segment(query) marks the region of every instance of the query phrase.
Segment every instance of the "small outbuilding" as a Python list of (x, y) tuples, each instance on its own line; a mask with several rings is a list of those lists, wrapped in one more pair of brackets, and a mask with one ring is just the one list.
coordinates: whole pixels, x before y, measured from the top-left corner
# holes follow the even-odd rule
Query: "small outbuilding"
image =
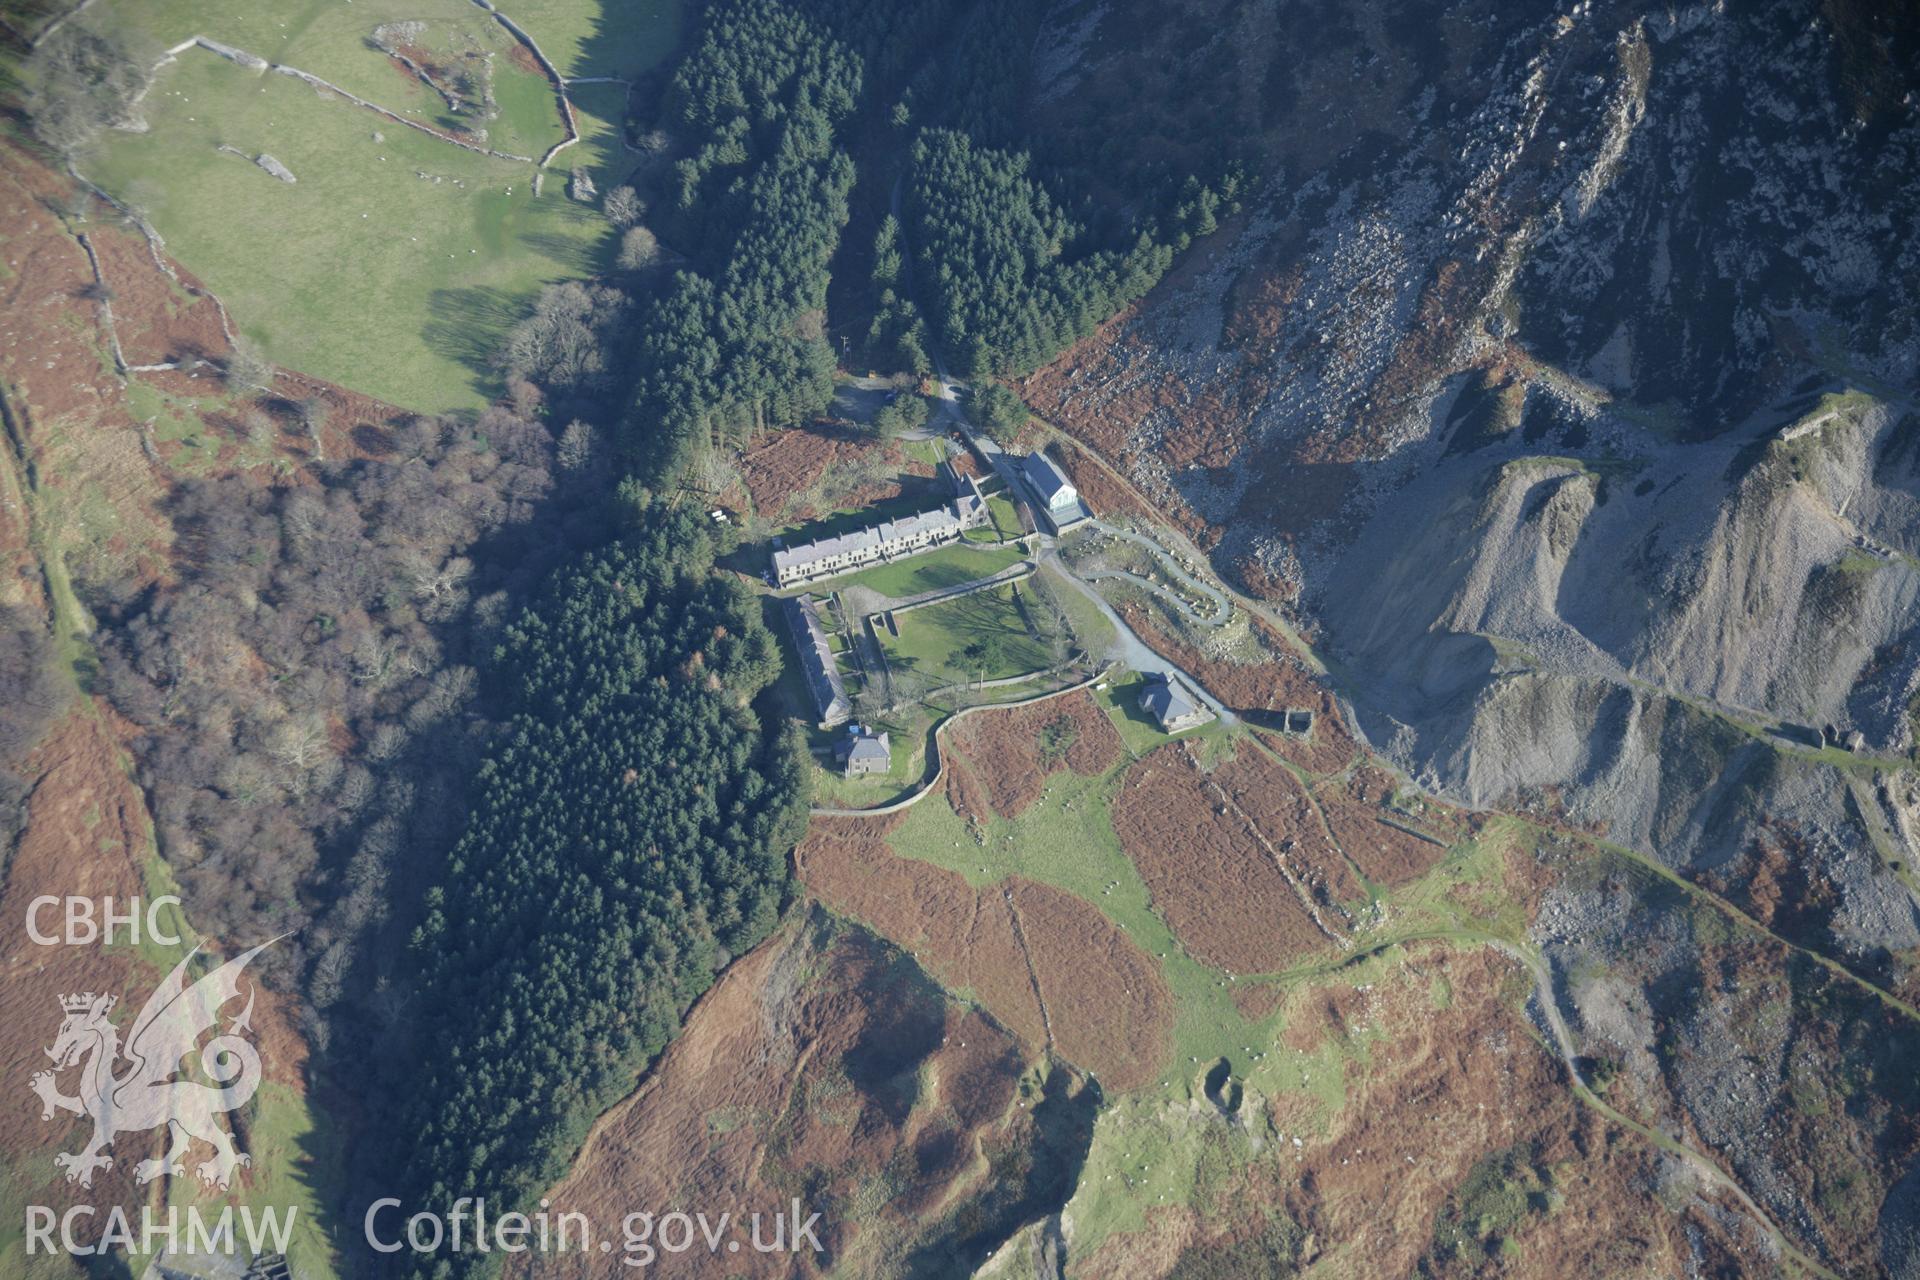
[(1215, 718), (1181, 681), (1164, 673), (1155, 672), (1146, 676), (1139, 699), (1140, 707), (1154, 718), (1164, 733), (1177, 734), (1203, 725)]

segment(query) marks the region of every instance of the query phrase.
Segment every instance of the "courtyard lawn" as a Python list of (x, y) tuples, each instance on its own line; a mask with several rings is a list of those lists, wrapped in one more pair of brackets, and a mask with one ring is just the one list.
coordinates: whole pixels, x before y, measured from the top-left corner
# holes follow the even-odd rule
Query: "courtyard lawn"
[[(181, 262), (224, 299), (238, 327), (258, 340), (276, 362), (416, 410), (441, 411), (481, 407), (498, 385), (487, 359), (541, 285), (600, 271), (614, 252), (612, 228), (592, 209), (567, 199), (560, 174), (549, 173), (544, 196), (531, 195), (532, 167), (473, 154), (393, 123), (286, 77), (248, 72), (205, 51), (191, 50), (163, 73), (148, 101), (149, 133), (113, 135), (89, 173), (120, 198), (143, 209)], [(250, 161), (263, 151), (280, 159), (298, 180), (280, 183)]]
[[(899, 637), (882, 632), (888, 660), (897, 672), (908, 669), (928, 676), (938, 685), (1021, 676), (1047, 668), (1052, 657), (1047, 646), (1030, 633), (1024, 602), (1018, 598), (1016, 583), (895, 614)], [(970, 656), (966, 650), (976, 645), (982, 647), (978, 656)]]
[(967, 541), (978, 544), (989, 544), (1016, 540), (1022, 536), (1022, 529), (1014, 506), (1011, 501), (1000, 495), (988, 496), (987, 503), (990, 523), (968, 530), (964, 536)]
[(1024, 550), (1013, 544), (987, 548), (958, 543), (889, 564), (879, 565), (833, 581), (832, 586), (837, 589), (858, 585), (895, 599), (904, 599), (929, 591), (958, 586), (999, 573), (1024, 559)]

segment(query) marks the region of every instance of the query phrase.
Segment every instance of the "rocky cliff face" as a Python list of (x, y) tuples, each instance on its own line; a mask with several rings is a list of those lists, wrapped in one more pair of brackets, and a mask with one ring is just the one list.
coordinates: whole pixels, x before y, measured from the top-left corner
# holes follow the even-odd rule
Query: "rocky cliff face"
[[(1910, 900), (1874, 839), (1890, 815), (1870, 800), (1872, 761), (1904, 758), (1915, 746), (1910, 704), (1919, 688), (1920, 421), (1909, 392), (1920, 367), (1919, 253), (1906, 230), (1920, 220), (1920, 24), (1846, 5), (1651, 8), (1583, 3), (1557, 14), (1462, 4), (1437, 13), (1270, 5), (1271, 26), (1247, 21), (1248, 5), (1222, 4), (1218, 28), (1246, 75), (1266, 64), (1260, 102), (1222, 101), (1257, 141), (1266, 194), (1137, 310), (1024, 385), (1034, 405), (1118, 460), (1252, 588), (1289, 601), (1336, 659), (1363, 732), (1430, 788), (1482, 806), (1543, 805), (1675, 865), (1705, 872), (1752, 855), (1751, 823), (1763, 815), (1795, 824), (1841, 882), (1819, 939), (1882, 965), (1920, 941)], [(1079, 29), (1081, 79), (1122, 74), (1153, 51), (1111, 46)], [(1823, 755), (1821, 728), (1859, 751)]]
[[(1424, 786), (1461, 802), (1537, 815), (1629, 847), (1723, 897), (1768, 931), (1909, 999), (1920, 990), (1920, 921), (1914, 892), (1916, 704), (1920, 694), (1920, 243), (1920, 14), (1848, 3), (1662, 6), (1586, 2), (1558, 12), (1465, 2), (1441, 9), (1211, 1), (1186, 35), (1109, 41), (1128, 5), (1112, 0), (1102, 25), (1072, 27), (1078, 85), (1113, 76), (1151, 88), (1154, 61), (1180, 57), (1265, 88), (1212, 104), (1257, 154), (1264, 192), (1136, 309), (1021, 385), (1034, 408), (1116, 462), (1246, 588), (1283, 604), (1319, 642), (1366, 738)], [(1734, 1140), (1796, 1113), (1783, 1092), (1794, 1054), (1777, 1043), (1749, 1063), (1763, 1087), (1731, 1101), (1706, 1065), (1734, 1052), (1723, 1005), (1675, 986), (1674, 966), (1634, 969), (1630, 936), (1595, 925), (1593, 892), (1568, 890), (1569, 938), (1594, 925), (1616, 983), (1568, 982), (1562, 998), (1589, 1047), (1639, 1062), (1646, 1094), (1749, 1171), (1762, 1198), (1820, 1251), (1855, 1229), (1792, 1207), (1835, 1191), (1796, 1182), (1795, 1156)], [(1886, 1241), (1916, 1236), (1905, 1200), (1895, 1195), (1879, 1228)], [(1876, 1206), (1898, 1160), (1856, 1190)], [(1578, 957), (1542, 941), (1564, 977)]]

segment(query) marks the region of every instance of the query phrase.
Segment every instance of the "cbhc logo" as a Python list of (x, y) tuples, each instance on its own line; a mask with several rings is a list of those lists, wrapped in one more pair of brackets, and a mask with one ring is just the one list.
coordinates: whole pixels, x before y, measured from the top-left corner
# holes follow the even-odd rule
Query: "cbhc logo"
[[(40, 945), (67, 945), (114, 944), (117, 931), (125, 935), (118, 940), (137, 946), (141, 944), (143, 923), (146, 941), (176, 947), (183, 940), (163, 926), (162, 908), (180, 906), (179, 897), (165, 894), (146, 903), (143, 911), (141, 897), (128, 898), (124, 910), (116, 910), (116, 900), (110, 895), (99, 902), (87, 897), (42, 895), (31, 900), (27, 916), (28, 938)], [(54, 920), (61, 932), (47, 932), (42, 925), (42, 917), (58, 907)]]

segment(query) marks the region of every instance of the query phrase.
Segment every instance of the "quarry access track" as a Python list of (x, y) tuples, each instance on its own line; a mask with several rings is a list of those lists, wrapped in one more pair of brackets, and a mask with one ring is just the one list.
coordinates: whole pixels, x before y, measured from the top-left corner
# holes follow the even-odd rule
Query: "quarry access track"
[(1221, 590), (1189, 573), (1171, 552), (1150, 537), (1096, 518), (1087, 523), (1099, 532), (1145, 548), (1174, 580), (1214, 603), (1215, 612), (1212, 618), (1202, 615), (1176, 591), (1141, 575), (1123, 570), (1102, 570), (1080, 575), (1087, 581), (1114, 579), (1130, 581), (1157, 596), (1183, 617), (1199, 625), (1220, 626), (1231, 620), (1233, 605), (1227, 595)]
[(1576, 1097), (1612, 1122), (1635, 1133), (1686, 1161), (1707, 1181), (1732, 1195), (1767, 1235), (1780, 1253), (1822, 1280), (1842, 1280), (1838, 1275), (1795, 1247), (1744, 1187), (1709, 1157), (1673, 1137), (1629, 1117), (1598, 1096), (1582, 1077), (1572, 1036), (1560, 1012), (1554, 992), (1550, 969), (1543, 960), (1504, 940), (1488, 938), (1488, 944), (1520, 963), (1533, 976), (1535, 987), (1534, 1002), (1539, 1008), (1553, 1045), (1569, 1075)]

